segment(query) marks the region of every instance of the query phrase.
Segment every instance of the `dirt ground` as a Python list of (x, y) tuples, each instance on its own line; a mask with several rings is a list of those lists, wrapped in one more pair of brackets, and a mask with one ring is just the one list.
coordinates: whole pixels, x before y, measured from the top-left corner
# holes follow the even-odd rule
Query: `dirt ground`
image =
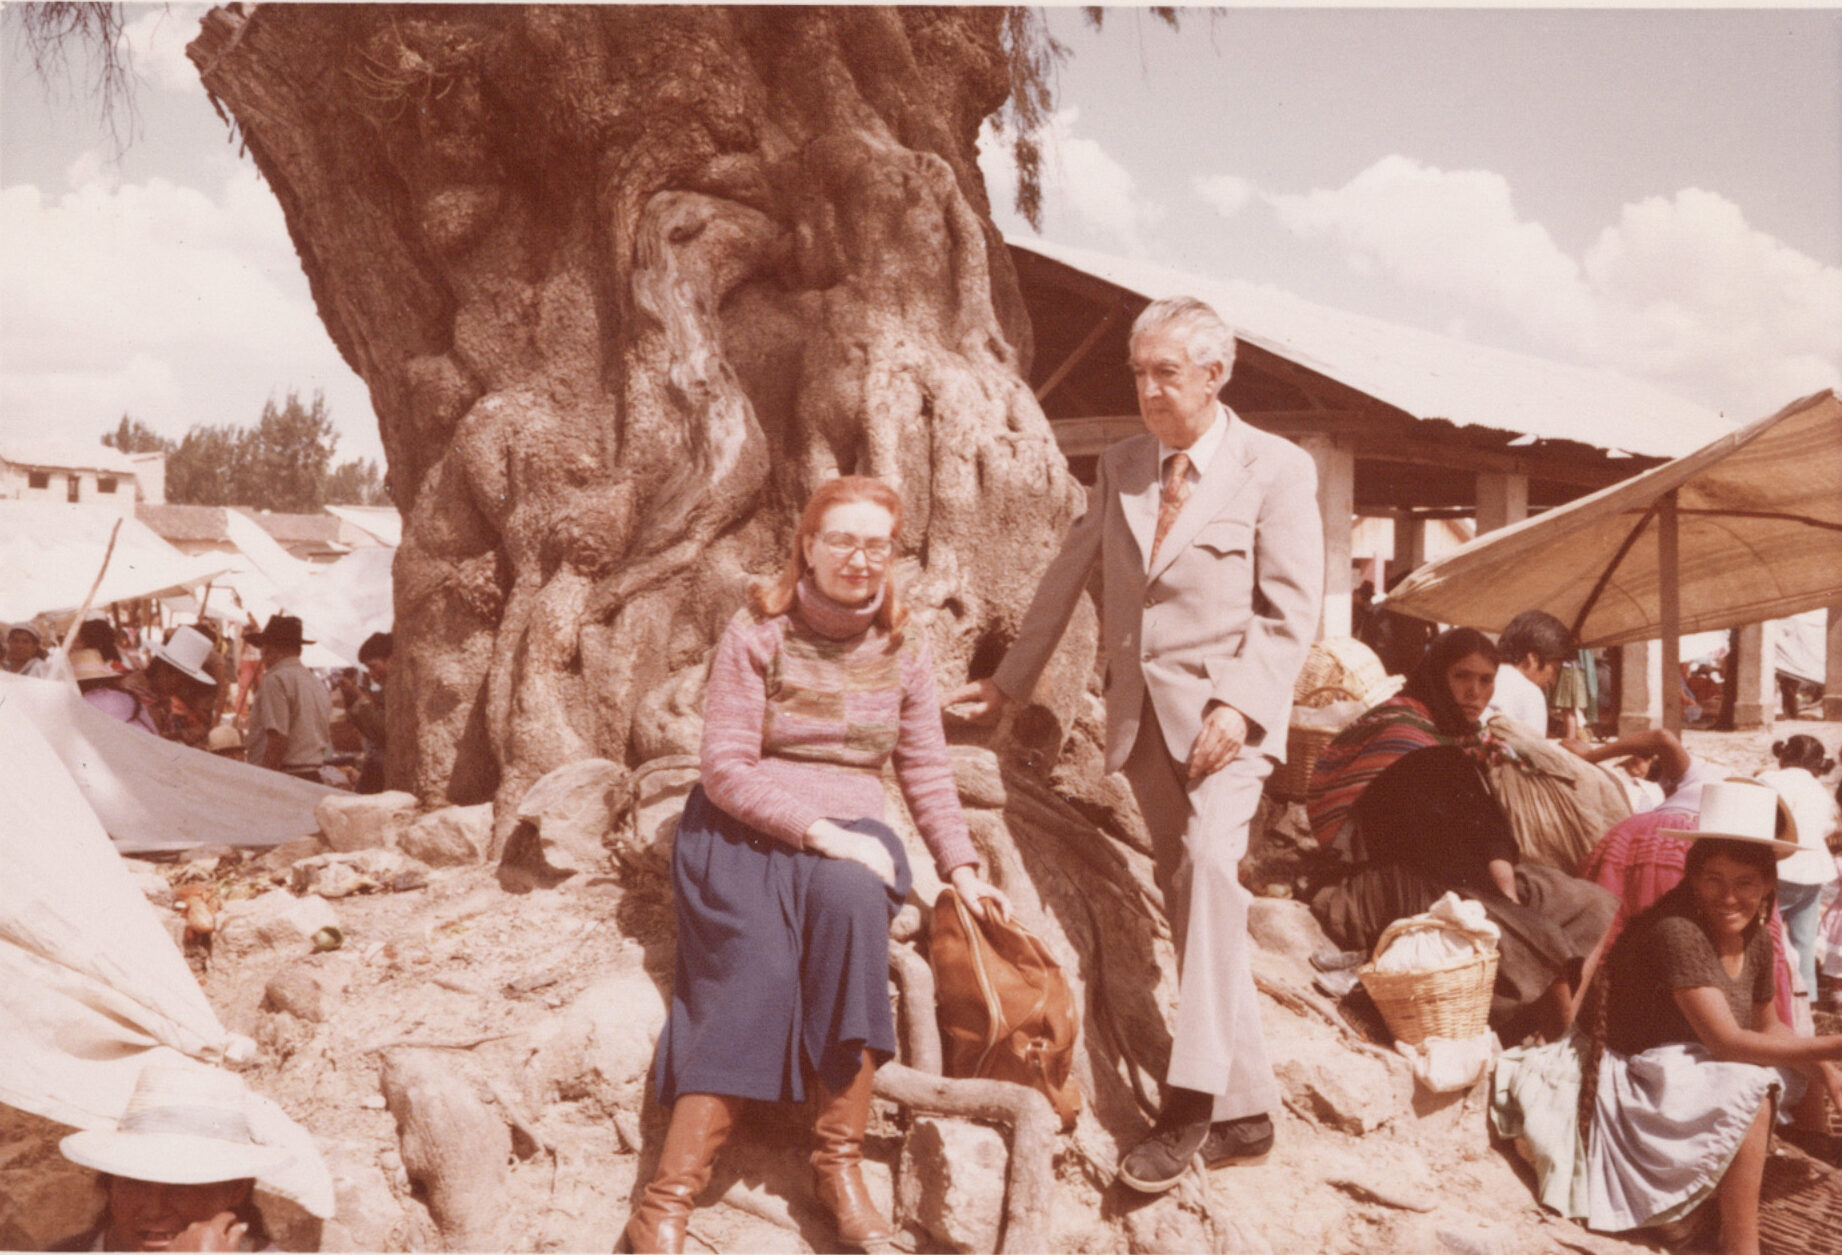
[[(322, 1227), (280, 1207), (277, 1237), (285, 1249), (440, 1250), (442, 1238), (379, 1086), (386, 1060), (406, 1052), (433, 1059), (505, 1127), (498, 1209), (474, 1249), (610, 1250), (662, 1136), (662, 1117), (648, 1093), (647, 1071), (672, 967), (672, 914), (665, 882), (655, 874), (579, 875), (554, 888), (508, 894), (488, 868), (461, 866), (403, 880), (401, 891), (360, 893), (332, 901), (344, 939), (340, 949), (191, 950), (207, 994), (227, 1028), (256, 1038), (263, 1053), (247, 1078), (316, 1134), (335, 1176), (341, 1215)], [(1263, 1161), (1191, 1176), (1171, 1196), (1151, 1201), (1111, 1183), (1113, 1156), (1137, 1128), (1102, 1128), (1090, 1111), (1056, 1151), (1057, 1198), (1046, 1244), (1054, 1251), (1195, 1250), (1343, 1255), (1383, 1251), (1497, 1255), (1654, 1249), (1588, 1233), (1537, 1208), (1527, 1167), (1488, 1135), (1483, 1091), (1437, 1097), (1419, 1093), (1373, 1023), (1342, 1015), (1311, 987), (1310, 949), (1326, 944), (1300, 901), (1266, 901), (1255, 961), (1263, 983), (1262, 1020), (1284, 1093), (1275, 1150)], [(763, 1105), (751, 1109), (693, 1223), (693, 1249), (795, 1252), (835, 1249), (829, 1226), (811, 1196), (805, 1161), (807, 1111)], [(0, 1137), (0, 1191), (36, 1190), (47, 1206), (74, 1212), (94, 1201), (44, 1141), (55, 1130), (6, 1128)], [(1744, 774), (1768, 765), (1771, 740), (1807, 730), (1832, 749), (1842, 740), (1842, 724), (1802, 721), (1767, 732), (1687, 734), (1690, 751)], [(158, 868), (169, 883), (209, 877), (231, 898), (286, 894), (287, 865), (233, 858)], [(868, 1146), (872, 1191), (891, 1200), (910, 1120), (882, 1106)], [(1287, 885), (1301, 876), (1295, 817), (1278, 808), (1269, 847), (1292, 852), (1254, 865), (1255, 882)], [(900, 1247), (921, 1252), (957, 1249), (936, 1233), (911, 1226)], [(13, 1241), (56, 1236), (16, 1227)], [(74, 1231), (60, 1214), (41, 1226)]]

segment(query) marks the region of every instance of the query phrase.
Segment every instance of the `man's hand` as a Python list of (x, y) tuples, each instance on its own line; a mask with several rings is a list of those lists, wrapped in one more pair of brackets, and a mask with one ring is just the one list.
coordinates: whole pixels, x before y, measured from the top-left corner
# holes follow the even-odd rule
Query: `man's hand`
[(986, 724), (996, 721), (1010, 700), (990, 677), (970, 682), (948, 693), (942, 701), (943, 710), (962, 705), (966, 709), (956, 712), (971, 723)]
[(225, 1252), (238, 1250), (248, 1230), (248, 1224), (237, 1221), (233, 1213), (227, 1211), (219, 1213), (208, 1220), (195, 1222), (172, 1238), (167, 1249), (173, 1251)]
[(1188, 779), (1193, 782), (1212, 774), (1232, 760), (1244, 745), (1248, 732), (1247, 720), (1237, 709), (1225, 704), (1216, 704), (1205, 714), (1201, 730), (1192, 749), (1188, 764)]

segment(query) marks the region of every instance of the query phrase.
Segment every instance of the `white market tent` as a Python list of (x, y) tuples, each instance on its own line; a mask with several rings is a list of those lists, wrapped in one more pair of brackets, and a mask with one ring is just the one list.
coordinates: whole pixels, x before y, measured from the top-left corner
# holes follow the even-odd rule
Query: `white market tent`
[(121, 523), (106, 575), (91, 604), (98, 606), (124, 600), (198, 590), (228, 568), (223, 554), (186, 555), (137, 520), (96, 508), (63, 503), (0, 501), (0, 621), (17, 622), (36, 616), (66, 613), (78, 610), (102, 566), (113, 528)]
[(356, 550), (323, 567), (306, 569), (295, 582), (276, 591), (273, 602), (281, 611), (302, 618), (305, 635), (316, 643), (303, 649), (303, 662), (310, 667), (357, 665), (359, 648), (371, 633), (391, 630), (394, 614), (392, 571), (394, 548), (369, 547)]
[(394, 549), (402, 544), (403, 518), (394, 506), (353, 506), (328, 504), (324, 508), (327, 513), (361, 530), (374, 539), (377, 544)]
[[(120, 1118), (145, 1063), (171, 1051), (214, 1065), (253, 1054), (254, 1043), (226, 1033), (179, 951), (112, 846), (83, 792), (17, 696), (21, 684), (59, 690), (61, 685), (3, 675), (0, 687), (0, 756), (15, 779), (31, 786), (0, 789), (0, 938), (0, 1044), (0, 1102), (79, 1129), (110, 1128)], [(249, 1115), (257, 1139), (293, 1151), (295, 1161), (263, 1183), (324, 1217), (333, 1211), (333, 1184), (310, 1134), (268, 1099), (252, 1093)]]
[[(1495, 631), (1522, 608), (1541, 607), (1569, 622), (1584, 647), (1663, 638), (1665, 674), (1673, 669), (1679, 635), (1760, 622), (1842, 602), (1842, 403), (1832, 391), (1806, 398), (1663, 466), (1483, 537), (1414, 572), (1385, 599), (1389, 608), (1429, 619)], [(1666, 724), (1678, 699), (1675, 685), (1664, 685)]]
[[(25, 722), (60, 764), (58, 775), (72, 783), (96, 821), (123, 852), (189, 849), (200, 845), (271, 846), (317, 832), (316, 805), (333, 790), (280, 773), (227, 759), (159, 737), (106, 715), (82, 700), (75, 686), (65, 681), (0, 674), (0, 715)], [(13, 784), (0, 792), (28, 802), (53, 786), (9, 763)]]

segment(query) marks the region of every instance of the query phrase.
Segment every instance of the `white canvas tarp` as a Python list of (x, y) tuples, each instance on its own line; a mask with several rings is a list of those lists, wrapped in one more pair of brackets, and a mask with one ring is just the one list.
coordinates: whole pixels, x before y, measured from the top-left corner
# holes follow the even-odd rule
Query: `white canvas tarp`
[[(162, 739), (106, 715), (87, 704), (70, 683), (0, 674), (0, 713), (29, 724), (54, 755), (116, 847), (127, 852), (193, 848), (199, 845), (270, 846), (317, 832), (314, 807), (331, 789)], [(2, 793), (30, 800), (40, 788), (36, 777), (7, 764), (11, 783)]]
[(371, 633), (390, 630), (394, 617), (392, 569), (394, 548), (370, 547), (353, 551), (329, 565), (304, 574), (295, 583), (276, 591), (275, 602), (284, 612), (302, 618), (305, 635), (317, 643), (303, 650), (303, 662), (309, 666), (357, 666), (359, 648)]
[(1829, 391), (1805, 399), (1665, 465), (1478, 539), (1412, 573), (1384, 600), (1388, 608), (1423, 618), (1496, 631), (1521, 610), (1540, 607), (1574, 626), (1583, 646), (1602, 646), (1659, 638), (1664, 630), (1657, 516), (1665, 495), (1674, 491), (1679, 540), (1679, 632), (1685, 634), (1772, 620), (1842, 601), (1842, 400)]
[[(15, 782), (0, 797), (0, 989), (0, 1102), (79, 1129), (111, 1127), (121, 1117), (142, 1068), (158, 1051), (169, 1050), (212, 1064), (253, 1054), (254, 1043), (226, 1033), (172, 940), (128, 872), (70, 774), (9, 686), (0, 690), (0, 754)], [(264, 1183), (321, 1215), (332, 1213), (332, 1182), (309, 1134), (266, 1098), (253, 1096), (251, 1119), (259, 1140), (293, 1150), (296, 1162)]]
[(144, 524), (98, 507), (42, 502), (0, 501), (0, 621), (17, 622), (37, 615), (76, 611), (102, 567), (111, 531), (119, 519), (121, 527), (106, 575), (91, 604), (99, 608), (117, 601), (197, 589), (228, 566), (220, 554), (188, 556), (158, 536)]

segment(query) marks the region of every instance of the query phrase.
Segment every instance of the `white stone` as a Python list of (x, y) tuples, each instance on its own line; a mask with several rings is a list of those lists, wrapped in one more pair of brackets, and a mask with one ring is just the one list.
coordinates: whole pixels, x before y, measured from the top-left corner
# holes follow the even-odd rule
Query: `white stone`
[(353, 975), (350, 961), (322, 959), (303, 959), (292, 962), (271, 978), (265, 989), (265, 1004), (273, 1009), (287, 1012), (303, 1020), (324, 1023), (336, 1008)]
[(482, 803), (474, 806), (442, 808), (420, 817), (400, 836), (397, 845), (402, 852), (431, 866), (457, 866), (478, 864), (484, 860), (492, 842), (493, 811), (491, 803)]
[(651, 1066), (655, 1045), (666, 1018), (665, 996), (644, 969), (637, 966), (589, 985), (557, 1015), (547, 1018), (531, 1035), (535, 1066), (541, 1072), (539, 1088), (572, 1088), (585, 1084), (614, 1093), (633, 1087), (644, 1079)]
[(348, 852), (323, 854), (296, 862), (290, 870), (290, 887), (295, 894), (337, 898), (368, 891), (393, 891), (427, 884), (426, 867), (396, 849), (367, 848)]
[(898, 1173), (897, 1204), (898, 1223), (917, 1224), (950, 1249), (961, 1252), (996, 1251), (1002, 1222), (1009, 1152), (1003, 1137), (990, 1128), (960, 1120), (922, 1117), (914, 1120), (904, 1144)]
[(298, 898), (284, 891), (273, 891), (254, 898), (227, 903), (220, 915), (213, 947), (223, 947), (229, 955), (245, 954), (264, 949), (274, 949), (297, 953), (310, 952), (314, 934), (324, 927), (339, 927), (339, 916), (326, 901), (318, 897)]
[(1248, 905), (1248, 928), (1251, 939), (1259, 948), (1304, 963), (1313, 952), (1334, 947), (1306, 904), (1292, 899), (1256, 896)]
[(1413, 1094), (1411, 1072), (1404, 1067), (1397, 1068), (1367, 1054), (1344, 1053), (1331, 1062), (1314, 1059), (1287, 1059), (1275, 1066), (1276, 1075), (1291, 1104), (1309, 1114), (1316, 1122), (1345, 1133), (1361, 1136), (1412, 1110)]
[(508, 862), (538, 862), (544, 869), (568, 873), (600, 872), (607, 864), (605, 845), (613, 828), (610, 794), (623, 787), (627, 776), (625, 769), (608, 759), (590, 758), (564, 764), (539, 779), (525, 794), (516, 811), (516, 818), (535, 833), (535, 848), (521, 858), (508, 848)]
[(998, 756), (992, 751), (981, 746), (953, 745), (948, 748), (956, 786), (962, 801), (965, 805), (1002, 810), (1008, 799)]
[(393, 791), (370, 795), (352, 794), (340, 792), (329, 794), (316, 806), (315, 816), (328, 845), (334, 851), (349, 851), (368, 848), (393, 847), (416, 818), (417, 798), (410, 793)]

